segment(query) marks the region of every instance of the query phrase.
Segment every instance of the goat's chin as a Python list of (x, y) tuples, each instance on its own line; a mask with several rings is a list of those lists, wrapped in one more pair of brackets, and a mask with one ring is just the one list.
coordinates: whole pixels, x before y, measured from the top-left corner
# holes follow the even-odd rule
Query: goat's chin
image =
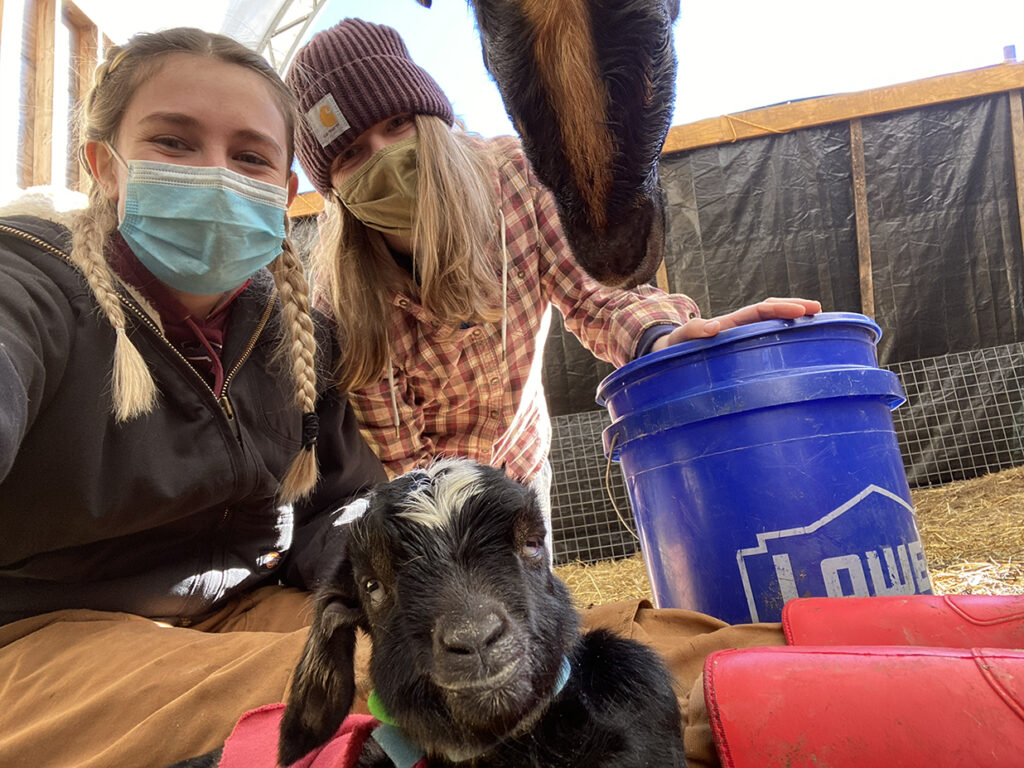
[(443, 695), (447, 706), (456, 722), (463, 724), (469, 729), (504, 733), (517, 723), (537, 705), (538, 698), (531, 680), (514, 675), (499, 683), (460, 688), (456, 690), (445, 689)]
[(487, 753), (501, 742), (528, 732), (548, 708), (553, 692), (552, 684), (538, 682), (536, 675), (538, 670), (534, 669), (525, 656), (520, 656), (495, 673), (473, 680), (448, 681), (443, 684), (435, 680), (452, 723), (457, 724), (454, 730), (443, 735), (434, 732), (428, 738), (431, 743), (428, 751), (436, 755), (441, 755), (453, 762), (467, 761)]
[(528, 679), (516, 679), (497, 687), (479, 690), (469, 696), (465, 690), (455, 694), (446, 691), (445, 702), (453, 719), (459, 725), (458, 730), (435, 742), (428, 751), (436, 755), (442, 755), (451, 762), (462, 762), (478, 758), (492, 750), (500, 743), (529, 732), (546, 711), (551, 701), (550, 692), (540, 696)]

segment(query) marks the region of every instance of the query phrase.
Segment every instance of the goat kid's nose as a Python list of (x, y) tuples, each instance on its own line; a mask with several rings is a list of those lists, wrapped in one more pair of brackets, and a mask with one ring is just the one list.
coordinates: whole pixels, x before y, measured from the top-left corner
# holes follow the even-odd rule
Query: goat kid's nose
[(457, 616), (439, 623), (437, 637), (440, 648), (445, 653), (457, 655), (468, 655), (485, 653), (499, 642), (508, 633), (508, 622), (502, 611), (484, 609), (475, 611), (466, 611)]

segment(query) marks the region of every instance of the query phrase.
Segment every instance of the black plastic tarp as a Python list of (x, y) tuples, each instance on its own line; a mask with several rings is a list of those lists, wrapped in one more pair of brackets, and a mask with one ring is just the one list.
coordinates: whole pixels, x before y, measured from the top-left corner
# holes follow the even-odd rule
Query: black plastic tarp
[(998, 95), (863, 120), (864, 150), (876, 314), (875, 318), (885, 333), (879, 351), (882, 363), (893, 363), (1010, 343), (1022, 340), (1022, 246), (1014, 176), (1011, 129), (1007, 95)]
[[(1015, 185), (1007, 94), (865, 118), (862, 125), (876, 322), (883, 328), (879, 362), (890, 364), (1024, 340), (1021, 236)], [(819, 298), (828, 311), (861, 311), (849, 126), (845, 122), (664, 156), (660, 165), (669, 221), (666, 266), (671, 290), (692, 295), (706, 316), (723, 313), (773, 294)], [(610, 367), (598, 363), (555, 321), (546, 351), (545, 384), (553, 416), (594, 409), (594, 391)]]

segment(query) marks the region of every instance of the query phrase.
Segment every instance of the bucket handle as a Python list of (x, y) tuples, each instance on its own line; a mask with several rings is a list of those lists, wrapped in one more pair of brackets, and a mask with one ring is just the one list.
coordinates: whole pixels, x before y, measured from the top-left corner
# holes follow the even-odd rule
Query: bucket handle
[(613, 437), (611, 446), (607, 453), (608, 458), (606, 463), (605, 484), (607, 495), (618, 518), (623, 527), (639, 542), (639, 537), (625, 519), (617, 505), (610, 484), (610, 476), (613, 452), (619, 436), (617, 432)]

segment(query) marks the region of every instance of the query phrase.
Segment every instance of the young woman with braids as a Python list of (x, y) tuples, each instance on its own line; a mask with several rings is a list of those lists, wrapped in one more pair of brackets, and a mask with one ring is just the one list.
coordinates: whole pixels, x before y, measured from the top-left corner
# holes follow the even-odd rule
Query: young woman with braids
[[(287, 237), (286, 209), (297, 184), (291, 172), (295, 99), (267, 63), (231, 39), (189, 29), (141, 35), (107, 53), (83, 108), (81, 155), (93, 177), (87, 208), (70, 216), (9, 206), (0, 222), (0, 524), (0, 763), (7, 765), (144, 765), (199, 753), (227, 735), (195, 720), (197, 711), (222, 711), (225, 728), (245, 709), (281, 699), (310, 618), (305, 602), (339, 509), (358, 492), (384, 478), (383, 470), (360, 436), (345, 397), (328, 383), (337, 356), (329, 329), (310, 313), (308, 289), (300, 262)], [(167, 729), (177, 731), (168, 753)]]

